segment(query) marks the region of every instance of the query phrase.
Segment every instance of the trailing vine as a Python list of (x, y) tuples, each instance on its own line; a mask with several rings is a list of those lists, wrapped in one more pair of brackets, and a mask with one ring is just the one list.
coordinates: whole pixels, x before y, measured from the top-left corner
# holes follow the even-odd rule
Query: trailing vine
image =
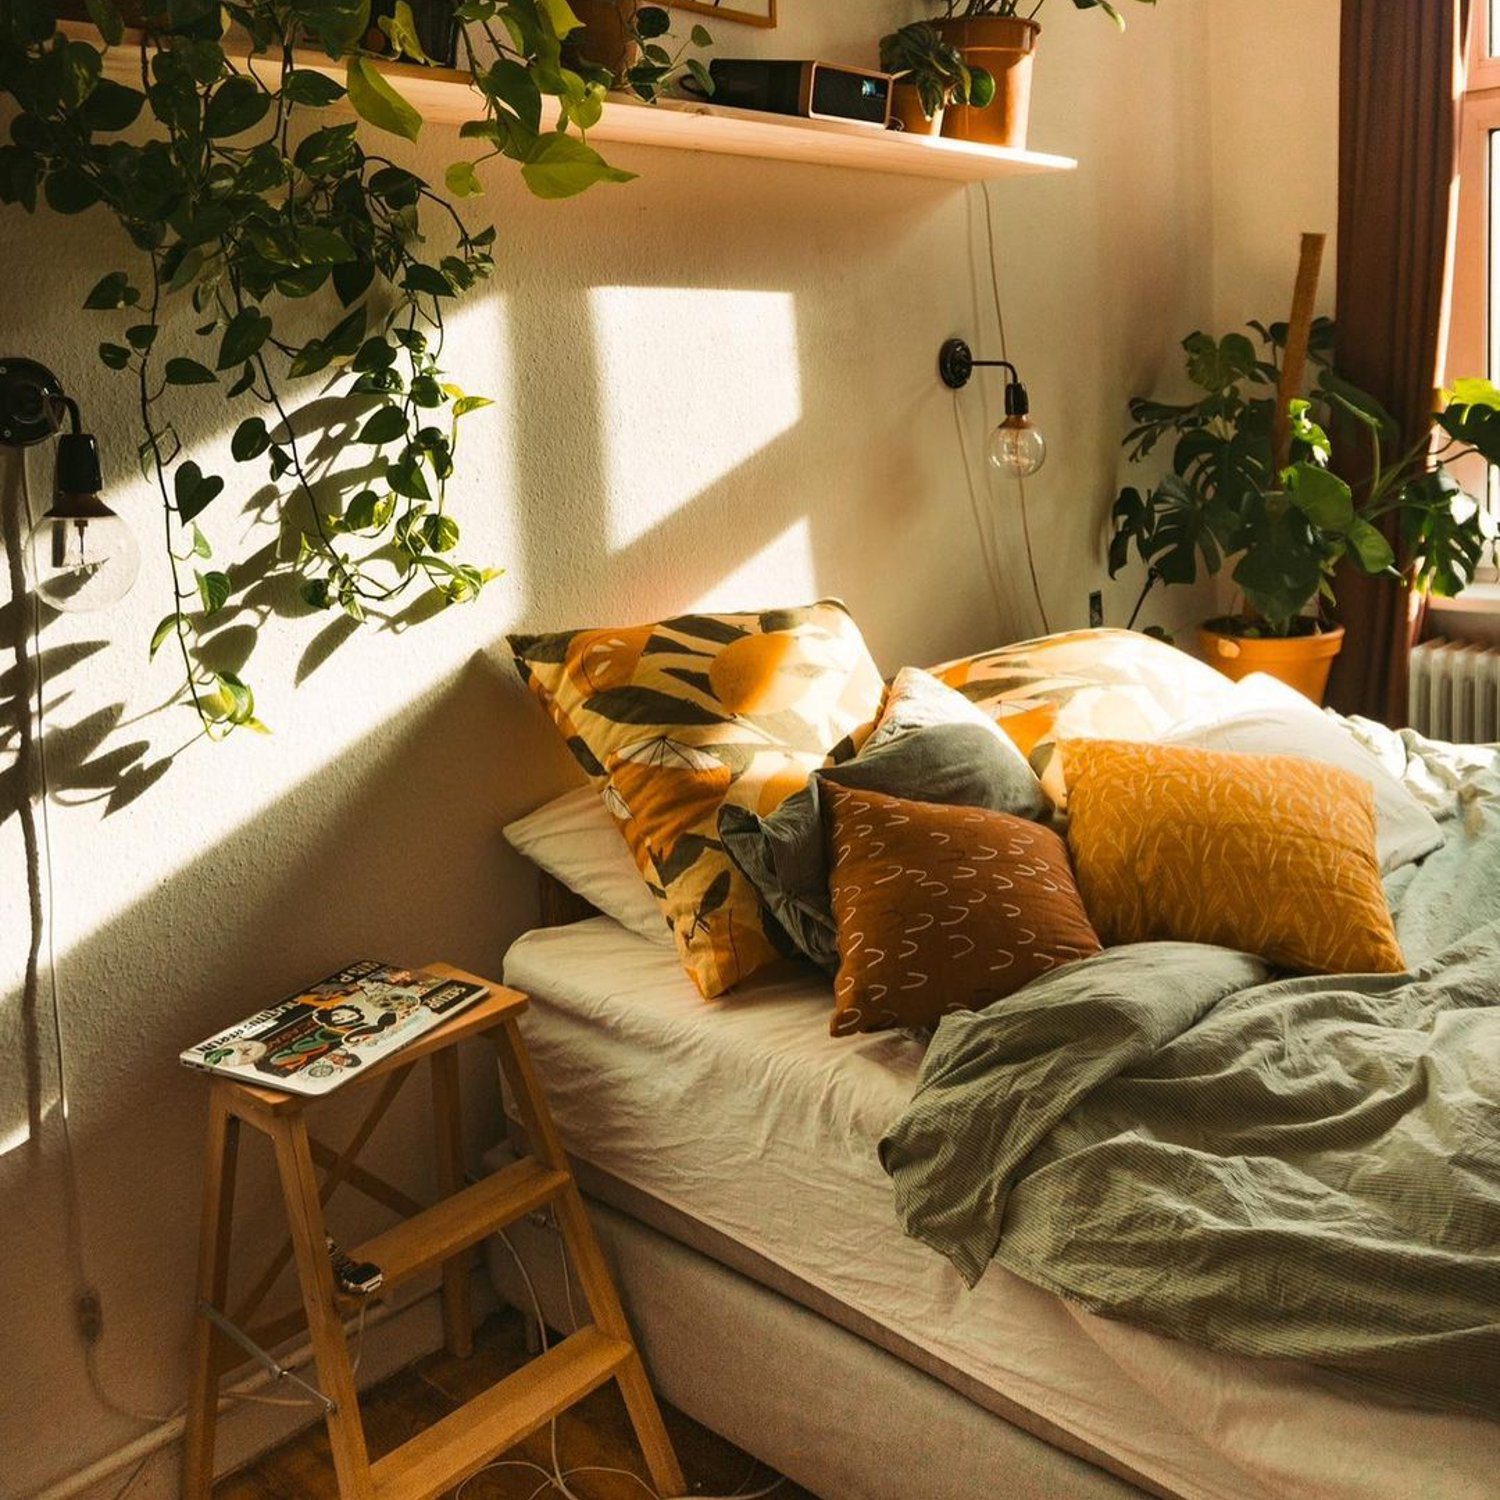
[[(415, 141), (423, 120), (361, 47), (371, 20), (368, 0), (154, 0), (129, 40), (115, 0), (85, 0), (99, 43), (60, 30), (54, 0), (7, 0), (0, 18), (0, 88), (18, 107), (0, 155), (0, 202), (74, 215), (101, 204), (124, 227), (139, 264), (104, 275), (83, 305), (118, 319), (121, 330), (98, 345), (101, 362), (135, 382), (141, 469), (159, 491), (174, 599), (149, 641), (151, 655), (170, 647), (183, 672), (178, 698), (192, 705), (210, 739), (242, 726), (265, 730), (243, 670), (212, 663), (211, 634), (243, 608), (260, 575), (247, 567), (217, 566), (205, 516), (227, 485), (188, 454), (172, 410), (189, 387), (214, 387), (242, 411), (229, 446), (237, 463), (263, 465), (282, 524), (276, 568), (295, 574), (304, 604), (360, 620), (420, 588), (438, 605), (475, 600), (496, 571), (459, 558), (460, 527), (445, 503), (463, 418), (491, 402), (458, 386), (441, 366), (445, 306), (492, 274), (495, 226), (470, 231), (450, 201), (480, 194), (478, 162), (508, 158), (537, 197), (560, 198), (633, 176), (608, 165), (584, 138), (603, 110), (608, 78), (565, 65), (562, 42), (578, 24), (565, 0), (465, 0), (455, 8), (477, 108), (459, 135), (484, 149), (446, 169), (444, 192), (361, 142), (357, 120), (327, 121), (326, 111), (346, 102), (367, 125)], [(300, 419), (287, 387), (320, 376), (338, 395), (339, 457), (358, 456), (357, 479), (315, 462), (310, 419)], [(408, 3), (380, 21), (394, 52), (425, 63)], [(133, 85), (105, 75), (107, 49), (133, 47)], [(196, 320), (189, 335), (168, 312), (186, 302)]]

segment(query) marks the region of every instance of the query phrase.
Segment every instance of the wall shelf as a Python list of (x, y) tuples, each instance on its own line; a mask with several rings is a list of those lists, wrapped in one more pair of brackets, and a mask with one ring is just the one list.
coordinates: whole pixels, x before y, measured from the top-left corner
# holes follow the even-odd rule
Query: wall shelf
[[(588, 133), (591, 141), (793, 162), (963, 182), (1072, 171), (1078, 165), (1072, 158), (938, 138), (921, 138), (835, 122), (811, 121), (677, 100), (650, 107), (623, 96), (612, 96), (599, 123)], [(480, 116), (480, 103), (467, 72), (389, 62), (380, 68), (430, 123), (456, 124)], [(127, 32), (124, 42), (105, 53), (105, 76), (140, 86), (139, 34)], [(342, 82), (344, 69), (319, 53), (298, 54), (297, 66), (312, 69)], [(99, 32), (87, 23), (64, 22), (59, 26), (69, 36), (98, 45)], [(556, 122), (556, 101), (547, 100), (543, 123), (549, 127)]]

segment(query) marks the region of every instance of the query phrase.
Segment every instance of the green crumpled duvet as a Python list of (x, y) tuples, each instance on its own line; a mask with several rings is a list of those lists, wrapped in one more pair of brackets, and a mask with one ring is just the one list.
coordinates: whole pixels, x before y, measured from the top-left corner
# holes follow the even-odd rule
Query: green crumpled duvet
[(1259, 959), (1204, 945), (1157, 943), (1121, 947), (1064, 969), (984, 1011), (945, 1018), (931, 1044), (913, 1100), (879, 1147), (906, 1230), (947, 1256), (973, 1286), (991, 1261), (1089, 1310), (1241, 1355), (1311, 1361), (1410, 1398), (1500, 1417), (1500, 782), (1493, 753), (1441, 746), (1356, 722), (1353, 728), (1447, 824), (1445, 847), (1387, 882), (1410, 974), (1275, 979)]

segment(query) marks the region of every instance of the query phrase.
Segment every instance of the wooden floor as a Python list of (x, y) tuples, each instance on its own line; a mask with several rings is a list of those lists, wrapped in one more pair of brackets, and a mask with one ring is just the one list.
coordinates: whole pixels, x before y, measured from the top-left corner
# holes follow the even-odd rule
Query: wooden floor
[[(525, 1333), (520, 1315), (509, 1309), (490, 1318), (477, 1332), (474, 1357), (462, 1361), (440, 1351), (366, 1391), (361, 1404), (372, 1457), (382, 1455), (526, 1362)], [(624, 1470), (639, 1477), (583, 1472), (568, 1476), (569, 1486), (581, 1500), (644, 1500), (645, 1470), (613, 1381), (567, 1412), (557, 1423), (558, 1450), (564, 1472), (595, 1465)], [(214, 1487), (216, 1500), (337, 1500), (325, 1428), (321, 1422)], [(663, 1413), (692, 1493), (724, 1495), (761, 1490), (777, 1477), (735, 1447), (668, 1406)], [(511, 1467), (482, 1471), (461, 1487), (463, 1500), (531, 1500), (546, 1478), (534, 1468)], [(545, 1428), (504, 1457), (540, 1465), (550, 1472), (550, 1434)], [(773, 1500), (815, 1500), (788, 1479), (772, 1491)], [(556, 1489), (544, 1489), (539, 1500), (556, 1500)]]

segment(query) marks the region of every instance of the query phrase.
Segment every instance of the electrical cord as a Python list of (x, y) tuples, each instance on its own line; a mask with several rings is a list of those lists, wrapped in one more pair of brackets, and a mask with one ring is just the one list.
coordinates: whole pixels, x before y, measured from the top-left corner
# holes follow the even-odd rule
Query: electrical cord
[[(505, 1459), (485, 1466), (460, 1484), (454, 1495), (454, 1500), (462, 1500), (469, 1485), (484, 1474), (506, 1469), (517, 1469), (543, 1475), (543, 1482), (527, 1497), (534, 1500), (550, 1489), (568, 1500), (587, 1500), (570, 1487), (568, 1480), (584, 1474), (608, 1474), (630, 1479), (652, 1500), (663, 1500), (648, 1483), (632, 1471), (609, 1466), (589, 1465), (563, 1470), (559, 1449), (558, 1420), (555, 1416), (548, 1426), (552, 1471), (529, 1460)], [(548, 1330), (536, 1288), (523, 1260), (507, 1232), (499, 1230), (497, 1236), (511, 1257), (526, 1290), (542, 1352), (549, 1348)], [(699, 1500), (761, 1500), (785, 1483), (785, 1476), (779, 1476), (769, 1485), (753, 1491), (746, 1488), (761, 1465), (753, 1463), (750, 1471), (737, 1489), (725, 1496), (702, 1496)], [(559, 1231), (557, 1236), (565, 1300), (572, 1332), (577, 1332), (579, 1325), (572, 1297), (571, 1274), (564, 1243)]]
[[(1002, 359), (1009, 361), (1006, 327), (997, 271), (997, 250), (993, 219), (992, 202), (987, 182), (979, 182), (978, 187), (984, 206), (986, 231), (989, 252), (988, 259), (990, 280), (1001, 350)], [(1051, 626), (1040, 586), (1029, 524), (1026, 483), (1024, 478), (1017, 478), (1019, 504), (1025, 552), (1034, 598), (1045, 634), (1051, 634)]]
[[(50, 819), (51, 786), (46, 729), (46, 664), (41, 646), (42, 608), (38, 594), (31, 589), (30, 635), (18, 624), (14, 640), (18, 677), (18, 749), (23, 777), (34, 753), (37, 771), (35, 800), (41, 813), (39, 829), (33, 808), (29, 781), (22, 786), (19, 801), (26, 857), (32, 928), (26, 983), (33, 1013), (40, 994), (39, 957), (44, 943), (46, 950), (59, 1125), (61, 1133), (65, 1252), (79, 1292), (97, 1295), (88, 1272), (84, 1218), (73, 1138), (68, 1083), (69, 1070), (57, 965), (53, 841)], [(110, 1392), (98, 1364), (98, 1338), (84, 1338), (84, 1366), (89, 1389), (103, 1409), (146, 1426), (162, 1426), (184, 1413), (185, 1403), (165, 1413), (140, 1410)], [(4, 535), (14, 604), (20, 621), (27, 590), (22, 566), (20, 518), (5, 506)], [(39, 1040), (29, 1035), (28, 1080), (32, 1137), (39, 1141), (42, 1121)], [(221, 1392), (220, 1409), (239, 1403), (289, 1407), (316, 1406), (314, 1398), (261, 1396), (245, 1385)], [(19, 459), (22, 511), (28, 524), (34, 519), (29, 470), (23, 452)], [(362, 1303), (356, 1327), (352, 1369), (357, 1372), (362, 1354), (366, 1305)], [(136, 1467), (116, 1498), (128, 1495), (152, 1455)]]

